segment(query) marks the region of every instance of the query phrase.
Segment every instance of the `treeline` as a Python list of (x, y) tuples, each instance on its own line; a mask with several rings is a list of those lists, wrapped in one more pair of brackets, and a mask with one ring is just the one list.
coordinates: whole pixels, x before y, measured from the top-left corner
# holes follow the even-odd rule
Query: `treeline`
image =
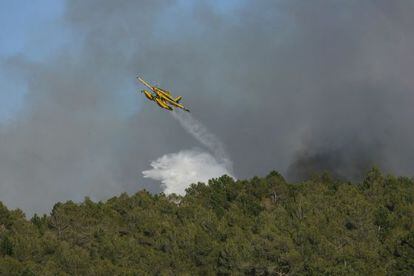
[(160, 194), (154, 195), (141, 191), (131, 196), (124, 194), (96, 204), (87, 198), (80, 204), (69, 202), (56, 204), (49, 216), (35, 216), (29, 221), (20, 210), (9, 210), (0, 203), (0, 275), (229, 275), (400, 275), (414, 275), (414, 180), (409, 178), (382, 175), (378, 169), (372, 169), (361, 183), (352, 183), (336, 180), (324, 174), (298, 184), (288, 184), (280, 174), (273, 172), (266, 177), (235, 181), (226, 176), (209, 181), (208, 185), (200, 183), (191, 186), (184, 197)]

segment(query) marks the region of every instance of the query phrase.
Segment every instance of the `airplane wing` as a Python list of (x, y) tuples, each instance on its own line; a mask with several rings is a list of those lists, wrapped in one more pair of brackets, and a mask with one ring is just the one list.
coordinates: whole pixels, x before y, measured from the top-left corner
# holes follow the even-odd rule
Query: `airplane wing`
[(143, 78), (137, 77), (139, 81), (150, 89), (153, 90), (153, 87), (144, 80), (142, 79)]

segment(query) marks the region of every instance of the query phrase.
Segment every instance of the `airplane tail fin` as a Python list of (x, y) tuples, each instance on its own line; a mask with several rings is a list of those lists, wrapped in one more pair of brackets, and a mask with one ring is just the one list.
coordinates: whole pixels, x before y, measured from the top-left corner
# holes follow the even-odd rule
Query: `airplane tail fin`
[(182, 98), (182, 96), (179, 96), (177, 97), (173, 100), (177, 103), (179, 103)]

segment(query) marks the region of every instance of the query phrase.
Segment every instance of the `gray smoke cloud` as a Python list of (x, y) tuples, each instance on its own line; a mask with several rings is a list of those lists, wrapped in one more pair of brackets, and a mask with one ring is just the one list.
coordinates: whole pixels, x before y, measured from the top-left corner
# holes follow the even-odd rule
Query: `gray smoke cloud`
[(312, 170), (332, 170), (335, 174), (349, 178), (358, 178), (365, 169), (375, 164), (389, 172), (412, 175), (414, 162), (413, 127), (414, 84), (412, 76), (414, 69), (414, 35), (412, 31), (414, 3), (402, 0), (332, 1), (300, 1), (292, 0), (270, 1), (180, 1), (162, 0), (140, 1), (87, 1), (73, 0), (66, 3), (65, 14), (60, 23), (67, 29), (70, 39), (55, 53), (40, 61), (33, 61), (23, 55), (0, 61), (1, 71), (17, 79), (28, 88), (21, 112), (12, 120), (0, 127), (0, 200), (12, 208), (21, 208), (28, 213), (49, 211), (54, 202), (68, 200), (81, 200), (85, 195), (100, 200), (124, 192), (134, 192), (142, 188), (155, 192), (160, 191), (160, 184), (141, 177), (141, 171), (149, 169), (151, 161), (165, 154), (200, 145), (169, 114), (146, 102), (134, 91), (139, 89), (135, 81), (136, 74), (183, 97), (184, 102), (205, 126), (220, 137), (234, 163), (234, 173), (239, 178), (263, 175), (274, 169), (289, 175), (291, 179), (305, 177)]

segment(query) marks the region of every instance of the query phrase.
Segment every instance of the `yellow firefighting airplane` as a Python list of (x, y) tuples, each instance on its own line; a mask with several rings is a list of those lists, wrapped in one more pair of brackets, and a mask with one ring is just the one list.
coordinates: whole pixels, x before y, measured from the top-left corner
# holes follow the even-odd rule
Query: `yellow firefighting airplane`
[(145, 81), (139, 77), (137, 77), (139, 81), (149, 88), (154, 94), (151, 93), (146, 90), (142, 90), (141, 93), (144, 93), (147, 98), (152, 101), (155, 101), (160, 107), (168, 110), (171, 111), (173, 110), (172, 106), (175, 107), (180, 108), (188, 112), (190, 111), (181, 104), (179, 103), (183, 96), (179, 96), (175, 98), (174, 99), (169, 91), (168, 91), (155, 86), (152, 86)]

